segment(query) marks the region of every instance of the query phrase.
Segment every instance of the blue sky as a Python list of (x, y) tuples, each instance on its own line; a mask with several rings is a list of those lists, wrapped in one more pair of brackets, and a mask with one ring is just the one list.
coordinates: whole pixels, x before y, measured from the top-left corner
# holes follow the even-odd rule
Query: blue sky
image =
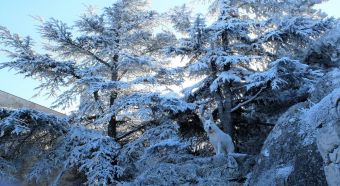
[[(44, 0), (2, 0), (0, 7), (0, 25), (5, 26), (13, 32), (17, 33), (23, 36), (30, 35), (38, 45), (39, 41), (39, 35), (36, 30), (37, 21), (32, 18), (32, 16), (40, 16), (46, 19), (52, 17), (59, 19), (71, 25), (85, 10), (85, 5), (95, 5), (99, 10), (106, 6), (108, 6), (115, 1), (111, 0)], [(23, 75), (18, 74), (14, 71), (8, 71), (8, 69), (0, 70), (0, 90), (2, 90), (37, 103), (49, 107), (53, 101), (53, 99), (48, 99), (43, 96), (33, 98), (31, 97), (38, 92), (33, 89), (38, 86), (40, 83), (29, 78), (24, 78)], [(190, 2), (190, 0), (152, 0), (152, 7), (160, 11), (164, 11), (176, 5), (180, 5), (186, 2)], [(340, 4), (340, 0), (331, 0), (319, 7), (331, 16), (340, 17), (340, 11), (338, 11)], [(7, 60), (3, 53), (0, 53), (0, 63)]]

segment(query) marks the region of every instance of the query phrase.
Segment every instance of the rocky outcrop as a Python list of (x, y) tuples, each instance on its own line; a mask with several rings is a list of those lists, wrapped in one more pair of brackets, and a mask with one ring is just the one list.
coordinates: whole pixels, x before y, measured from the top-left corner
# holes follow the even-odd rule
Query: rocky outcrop
[(281, 116), (276, 125), (266, 140), (259, 156), (253, 172), (249, 181), (249, 185), (326, 185), (326, 180), (323, 171), (319, 169), (322, 167), (322, 158), (318, 153), (316, 144), (314, 143), (304, 145), (305, 134), (300, 133), (300, 128), (301, 122), (300, 117), (302, 114), (301, 109), (305, 108), (306, 104), (300, 103), (290, 108), (286, 113)]
[(331, 186), (336, 186), (340, 185), (340, 120), (338, 120), (330, 123), (320, 129), (317, 136), (317, 141), (318, 149), (321, 154), (324, 161), (324, 169), (328, 184)]
[[(330, 95), (325, 98), (318, 104), (311, 108), (309, 112), (310, 116), (309, 121), (318, 124), (317, 137), (316, 135), (318, 149), (324, 161), (324, 171), (329, 185), (334, 186), (340, 185), (340, 88), (333, 91)], [(326, 111), (323, 105), (329, 105), (330, 109)], [(317, 112), (321, 112), (324, 111), (323, 115), (318, 114)]]
[(286, 111), (278, 120), (274, 128), (266, 140), (257, 161), (253, 171), (251, 177), (248, 181), (248, 185), (327, 185), (327, 181), (329, 185), (339, 185), (339, 143), (339, 113), (340, 89), (330, 90), (335, 86), (329, 86), (327, 90), (315, 91), (319, 94), (315, 98), (316, 101), (319, 97), (324, 97), (320, 102), (311, 107), (307, 102), (297, 104)]
[(334, 28), (330, 30), (322, 37), (313, 44), (310, 48), (307, 54), (305, 59), (305, 63), (313, 65), (320, 66), (326, 68), (340, 67), (340, 54), (339, 50), (340, 40), (340, 27), (339, 25)]
[(327, 73), (315, 84), (312, 92), (311, 93), (309, 100), (316, 104), (317, 103), (321, 101), (321, 99), (322, 99), (329, 94), (335, 89), (340, 87), (340, 69), (336, 68), (331, 71)]

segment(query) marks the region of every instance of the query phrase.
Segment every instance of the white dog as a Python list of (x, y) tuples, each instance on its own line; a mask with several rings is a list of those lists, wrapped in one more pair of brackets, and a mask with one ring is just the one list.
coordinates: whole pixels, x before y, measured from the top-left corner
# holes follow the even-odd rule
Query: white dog
[(231, 136), (225, 133), (215, 124), (211, 115), (209, 116), (208, 117), (205, 113), (202, 119), (202, 116), (201, 119), (202, 120), (204, 125), (204, 129), (207, 133), (209, 138), (209, 140), (212, 144), (214, 148), (216, 155), (221, 153), (226, 154), (233, 153), (235, 148), (232, 140)]

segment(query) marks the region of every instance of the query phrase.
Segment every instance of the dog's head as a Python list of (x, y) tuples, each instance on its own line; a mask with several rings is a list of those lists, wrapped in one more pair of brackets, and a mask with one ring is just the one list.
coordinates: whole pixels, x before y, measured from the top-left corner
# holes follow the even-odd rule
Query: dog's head
[(210, 120), (206, 120), (204, 124), (204, 130), (208, 133), (214, 133), (216, 131), (215, 128), (215, 124)]
[(215, 125), (213, 121), (213, 117), (212, 117), (211, 113), (210, 113), (206, 111), (204, 113), (202, 110), (201, 114), (202, 113), (201, 121), (202, 120), (204, 125), (204, 129), (207, 133), (211, 133), (210, 134), (215, 132)]

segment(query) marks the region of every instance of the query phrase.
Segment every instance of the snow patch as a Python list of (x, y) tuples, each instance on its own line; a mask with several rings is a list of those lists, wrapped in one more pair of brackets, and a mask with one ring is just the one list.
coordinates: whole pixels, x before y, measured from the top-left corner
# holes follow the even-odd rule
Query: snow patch
[(261, 154), (266, 157), (269, 157), (270, 155), (270, 153), (268, 149), (263, 149), (265, 150), (262, 150)]
[(282, 177), (288, 177), (294, 169), (295, 168), (291, 165), (283, 167), (277, 169), (276, 174), (277, 176)]
[(302, 138), (304, 139), (303, 144), (304, 146), (312, 144), (315, 140), (316, 130), (315, 130), (318, 125), (323, 124), (330, 122), (336, 118), (339, 118), (337, 111), (335, 107), (337, 103), (337, 102), (340, 98), (340, 88), (338, 88), (324, 98), (317, 104), (316, 104), (309, 109), (303, 111), (303, 113), (300, 118), (301, 120), (301, 124), (299, 125), (300, 129), (298, 134), (305, 137)]

